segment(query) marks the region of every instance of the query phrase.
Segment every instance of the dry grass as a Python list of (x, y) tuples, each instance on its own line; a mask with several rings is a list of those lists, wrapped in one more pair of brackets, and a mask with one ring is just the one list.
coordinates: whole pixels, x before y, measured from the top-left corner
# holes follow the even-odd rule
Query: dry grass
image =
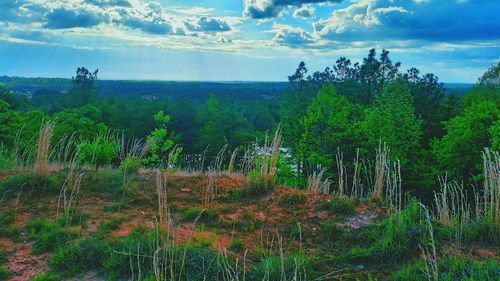
[(376, 151), (375, 174), (374, 187), (373, 194), (377, 196), (382, 196), (387, 175), (387, 171), (390, 169), (389, 158), (389, 149), (384, 142), (383, 147), (381, 143)]
[(39, 134), (37, 149), (37, 155), (34, 167), (34, 172), (36, 177), (42, 177), (48, 175), (50, 171), (49, 160), (49, 148), (51, 139), (53, 134), (54, 124), (53, 122), (47, 122), (42, 125)]
[(166, 178), (166, 174), (162, 173), (159, 169), (156, 172), (156, 188), (158, 207), (158, 213), (159, 225), (162, 227), (167, 225), (167, 221), (166, 219), (168, 210), (167, 209), (168, 204), (167, 203), (167, 199)]
[(265, 152), (263, 156), (261, 170), (261, 175), (265, 181), (271, 184), (274, 183), (274, 179), (277, 168), (277, 163), (279, 156), (281, 145), (282, 132), (279, 126), (275, 132), (275, 134), (272, 143), (268, 144), (267, 136), (264, 148)]
[(491, 213), (496, 222), (500, 227), (500, 154), (494, 151), (490, 151), (488, 148), (483, 151), (483, 172), (484, 176), (483, 191), (483, 213), (486, 214)]
[(426, 223), (427, 229), (429, 233), (430, 239), (429, 245), (425, 246), (419, 245), (421, 252), (421, 256), (424, 262), (425, 268), (425, 272), (427, 276), (429, 281), (439, 281), (439, 273), (437, 259), (437, 253), (435, 244), (434, 233), (428, 209), (422, 204), (420, 205), (425, 212), (426, 216)]
[(329, 194), (331, 193), (331, 189), (332, 181), (328, 178), (323, 178), (326, 171), (326, 169), (322, 169), (319, 173), (315, 172), (313, 174), (308, 177), (307, 186), (307, 190), (312, 192), (324, 194)]

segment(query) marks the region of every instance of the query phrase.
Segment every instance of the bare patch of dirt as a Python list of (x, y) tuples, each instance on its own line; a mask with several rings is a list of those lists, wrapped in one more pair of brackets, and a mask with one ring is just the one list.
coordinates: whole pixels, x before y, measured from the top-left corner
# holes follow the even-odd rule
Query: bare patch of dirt
[(49, 257), (48, 253), (40, 255), (32, 255), (32, 243), (26, 243), (24, 244), (15, 244), (19, 246), (11, 255), (7, 257), (8, 262), (6, 268), (13, 276), (8, 281), (24, 281), (29, 280), (35, 276), (43, 272), (47, 269), (47, 264)]

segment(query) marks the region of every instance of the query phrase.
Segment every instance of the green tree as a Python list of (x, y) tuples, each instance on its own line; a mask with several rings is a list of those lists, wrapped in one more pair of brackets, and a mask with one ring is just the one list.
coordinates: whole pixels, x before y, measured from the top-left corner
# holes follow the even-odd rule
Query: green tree
[(450, 173), (457, 179), (467, 181), (471, 175), (476, 175), (480, 172), (481, 152), (485, 147), (491, 147), (497, 144), (498, 134), (497, 136), (498, 126), (497, 124), (500, 117), (500, 109), (493, 101), (484, 101), (466, 108), (463, 113), (455, 117), (448, 121), (444, 122), (446, 134), (440, 140), (436, 140), (433, 144), (433, 151), (438, 161), (443, 172), (446, 171)]
[(151, 145), (149, 156), (144, 160), (144, 164), (149, 165), (160, 165), (165, 163), (165, 161), (175, 162), (176, 158), (180, 154), (180, 149), (177, 149), (172, 155), (173, 159), (168, 159), (169, 154), (174, 147), (174, 142), (172, 138), (167, 129), (167, 125), (170, 121), (170, 115), (165, 115), (163, 111), (160, 111), (154, 115), (154, 119), (157, 124), (157, 128), (147, 136), (147, 140)]
[(58, 123), (54, 129), (54, 139), (57, 143), (61, 138), (72, 135), (77, 139), (82, 140), (92, 140), (96, 134), (106, 132), (109, 128), (103, 123), (99, 122), (100, 118), (100, 112), (98, 108), (92, 105), (86, 105), (81, 107), (65, 110), (54, 115), (53, 119)]
[(366, 118), (361, 125), (360, 145), (372, 153), (379, 146), (380, 142), (387, 144), (391, 151), (392, 156), (398, 158), (403, 166), (407, 164), (412, 155), (419, 147), (422, 134), (422, 121), (416, 117), (411, 94), (406, 83), (402, 81), (399, 81), (385, 86), (381, 94), (377, 97), (373, 106), (367, 110)]
[(91, 72), (84, 67), (79, 67), (76, 72), (76, 76), (72, 77), (73, 87), (68, 93), (70, 105), (78, 107), (95, 102), (99, 93), (97, 85), (97, 76), (98, 70)]
[(303, 117), (302, 126), (304, 129), (300, 142), (298, 154), (309, 162), (313, 166), (320, 164), (324, 167), (329, 168), (333, 168), (334, 162), (334, 154), (337, 148), (346, 146), (352, 138), (351, 124), (355, 121), (351, 105), (346, 97), (337, 94), (333, 85), (329, 84), (325, 84), (307, 109), (306, 115)]
[(6, 102), (0, 99), (0, 143), (2, 143), (8, 147), (12, 147), (13, 146), (17, 131), (21, 128), (20, 118), (20, 114), (10, 109), (10, 105)]
[(207, 100), (207, 105), (206, 109), (202, 113), (201, 119), (203, 124), (200, 133), (199, 138), (196, 145), (198, 151), (204, 151), (208, 146), (207, 153), (208, 156), (212, 156), (216, 155), (219, 150), (227, 143), (227, 139), (225, 135), (223, 120), (217, 97), (212, 93)]

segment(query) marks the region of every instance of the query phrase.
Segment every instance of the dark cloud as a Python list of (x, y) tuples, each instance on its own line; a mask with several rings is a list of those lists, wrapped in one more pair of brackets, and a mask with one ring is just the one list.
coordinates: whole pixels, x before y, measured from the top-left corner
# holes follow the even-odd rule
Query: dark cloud
[(121, 10), (121, 18), (117, 21), (124, 26), (135, 29), (139, 29), (147, 33), (156, 34), (173, 34), (173, 28), (171, 23), (169, 19), (165, 17), (161, 4), (154, 2), (150, 2), (142, 9), (125, 9)]
[(343, 9), (334, 10), (330, 18), (320, 20), (314, 24), (315, 31), (326, 39), (350, 41), (377, 39), (388, 39), (405, 40), (412, 39), (436, 41), (492, 40), (500, 38), (500, 9), (498, 9), (498, 0), (468, 1), (446, 0), (421, 2), (402, 0), (381, 0), (373, 2), (356, 2)]
[(90, 27), (95, 26), (102, 22), (102, 16), (95, 12), (90, 10), (71, 10), (63, 8), (59, 8), (50, 11), (46, 16), (46, 21), (44, 27), (51, 29), (62, 29), (79, 27), (86, 28)]
[(311, 7), (304, 6), (300, 8), (295, 10), (293, 14), (293, 16), (297, 18), (297, 17), (306, 18), (311, 18), (315, 16), (315, 10)]
[(192, 31), (213, 32), (223, 32), (230, 31), (231, 29), (230, 25), (226, 22), (220, 19), (212, 18), (204, 16), (203, 16), (199, 18), (194, 22), (186, 21), (185, 24), (188, 29)]
[(243, 14), (247, 17), (255, 19), (261, 19), (272, 18), (278, 16), (287, 6), (291, 6), (300, 7), (304, 4), (325, 3), (329, 2), (332, 3), (339, 3), (344, 0), (245, 0), (244, 3), (245, 8)]
[(308, 44), (313, 43), (313, 39), (311, 35), (304, 30), (300, 28), (295, 28), (285, 25), (275, 27), (276, 34), (273, 39), (273, 41), (281, 45), (296, 46)]

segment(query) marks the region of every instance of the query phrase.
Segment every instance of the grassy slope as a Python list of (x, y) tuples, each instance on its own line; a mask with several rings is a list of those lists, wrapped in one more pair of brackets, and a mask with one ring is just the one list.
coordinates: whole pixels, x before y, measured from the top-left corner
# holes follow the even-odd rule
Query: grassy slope
[[(285, 187), (275, 187), (271, 191), (258, 194), (241, 192), (247, 186), (242, 175), (221, 175), (216, 180), (217, 193), (214, 200), (206, 204), (204, 191), (209, 179), (201, 174), (166, 174), (167, 204), (173, 224), (166, 228), (176, 246), (189, 245), (188, 257), (215, 255), (218, 251), (227, 249), (231, 260), (248, 260), (248, 280), (262, 280), (263, 263), (270, 273), (270, 280), (281, 280), (279, 274), (274, 278), (268, 264), (276, 263), (276, 268), (281, 268), (281, 262), (273, 256), (279, 256), (279, 239), (290, 262), (305, 261), (301, 269), (309, 273), (300, 280), (309, 280), (326, 275), (333, 280), (341, 278), (348, 280), (375, 278), (379, 279), (418, 280), (424, 278), (418, 243), (425, 244), (426, 231), (418, 210), (409, 208), (398, 220), (387, 218), (387, 211), (376, 202), (362, 202), (305, 192)], [(0, 204), (2, 217), (0, 223), (0, 263), (4, 268), (0, 273), (0, 281), (8, 275), (11, 280), (25, 280), (46, 271), (38, 280), (59, 280), (64, 277), (90, 274), (92, 280), (103, 278), (117, 279), (129, 276), (129, 259), (122, 259), (115, 254), (126, 245), (140, 245), (145, 252), (148, 244), (140, 241), (155, 231), (158, 215), (154, 172), (144, 171), (140, 174), (125, 177), (119, 171), (104, 170), (98, 173), (88, 172), (84, 175), (77, 202), (70, 210), (71, 221), (63, 216), (59, 193), (66, 177), (63, 172), (56, 173), (43, 180), (35, 179), (29, 174), (21, 172), (11, 173), (0, 177), (0, 193), (7, 194)], [(474, 242), (460, 245), (444, 242), (439, 247), (442, 265), (450, 275), (461, 276), (465, 272), (476, 276), (476, 280), (487, 280), (498, 273), (499, 248)], [(144, 264), (143, 272), (149, 270), (147, 262), (141, 260)], [(474, 275), (475, 271), (487, 274), (484, 278), (479, 275)], [(445, 258), (452, 255), (456, 260)], [(91, 253), (87, 257), (80, 253)]]

